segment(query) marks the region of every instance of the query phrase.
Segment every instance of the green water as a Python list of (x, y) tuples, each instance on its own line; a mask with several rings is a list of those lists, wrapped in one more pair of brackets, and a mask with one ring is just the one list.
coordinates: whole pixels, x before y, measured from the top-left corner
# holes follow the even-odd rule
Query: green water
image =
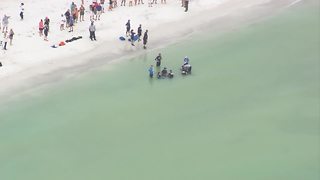
[[(269, 20), (220, 37), (206, 39), (199, 37), (195, 40), (180, 43), (161, 50), (165, 66), (176, 71), (177, 76), (171, 80), (149, 80), (147, 69), (158, 51), (151, 52), (143, 56), (110, 66), (106, 70), (91, 72), (84, 76), (44, 88), (40, 95), (27, 97), (1, 107), (0, 114), (0, 180), (7, 180), (127, 180), (295, 180), (316, 180), (320, 178), (320, 164), (319, 79), (319, 10), (315, 7), (304, 7), (289, 11)], [(186, 54), (190, 56), (194, 70), (192, 76), (180, 77), (177, 70)]]

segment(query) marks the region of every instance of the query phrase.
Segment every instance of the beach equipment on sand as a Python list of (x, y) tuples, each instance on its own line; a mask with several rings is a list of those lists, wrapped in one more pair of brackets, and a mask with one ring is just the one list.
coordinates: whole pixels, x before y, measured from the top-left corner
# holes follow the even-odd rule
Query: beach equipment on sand
[[(139, 38), (138, 34), (137, 36), (136, 34), (133, 39), (133, 41), (137, 41)], [(131, 39), (130, 38), (127, 40), (131, 42)]]
[(65, 41), (67, 43), (69, 43), (77, 40), (82, 39), (82, 36), (77, 36), (79, 37), (72, 37), (72, 38)]
[(65, 40), (67, 41), (61, 41), (57, 44), (52, 45), (51, 47), (54, 48), (58, 48), (59, 46), (62, 47), (60, 46), (65, 46), (67, 42), (68, 43), (84, 38), (81, 36), (77, 36), (79, 37), (73, 37), (70, 39)]
[(125, 37), (122, 36), (118, 38), (122, 41), (125, 41), (126, 40)]
[(139, 37), (138, 35), (135, 35), (133, 40), (136, 41), (140, 38)]
[(59, 44), (59, 46), (64, 46), (65, 44), (64, 40), (63, 42), (62, 40)]

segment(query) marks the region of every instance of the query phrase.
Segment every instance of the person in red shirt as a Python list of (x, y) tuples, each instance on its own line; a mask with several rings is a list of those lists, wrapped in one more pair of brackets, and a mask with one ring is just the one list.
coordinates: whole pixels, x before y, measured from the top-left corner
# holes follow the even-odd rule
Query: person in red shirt
[(44, 26), (42, 18), (39, 23), (39, 36), (42, 36), (43, 34), (43, 32)]

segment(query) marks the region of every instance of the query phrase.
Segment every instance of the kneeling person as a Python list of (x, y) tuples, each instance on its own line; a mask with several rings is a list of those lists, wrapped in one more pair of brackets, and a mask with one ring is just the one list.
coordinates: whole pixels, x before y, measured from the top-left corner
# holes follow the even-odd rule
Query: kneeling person
[(173, 78), (174, 76), (174, 74), (171, 69), (168, 74), (169, 79), (170, 78)]

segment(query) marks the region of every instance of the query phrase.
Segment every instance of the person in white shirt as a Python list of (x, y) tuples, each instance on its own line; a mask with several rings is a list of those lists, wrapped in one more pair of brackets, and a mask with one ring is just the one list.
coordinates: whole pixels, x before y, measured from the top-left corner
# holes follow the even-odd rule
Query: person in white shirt
[(188, 57), (189, 56), (185, 56), (184, 61), (184, 65), (189, 64), (189, 60), (190, 61)]
[(66, 22), (65, 18), (63, 14), (61, 14), (60, 28), (61, 32), (62, 31), (66, 28), (64, 28)]
[(9, 30), (8, 29), (9, 20), (10, 16), (4, 15), (3, 20), (2, 18), (2, 22), (3, 28), (2, 33), (4, 33)]

